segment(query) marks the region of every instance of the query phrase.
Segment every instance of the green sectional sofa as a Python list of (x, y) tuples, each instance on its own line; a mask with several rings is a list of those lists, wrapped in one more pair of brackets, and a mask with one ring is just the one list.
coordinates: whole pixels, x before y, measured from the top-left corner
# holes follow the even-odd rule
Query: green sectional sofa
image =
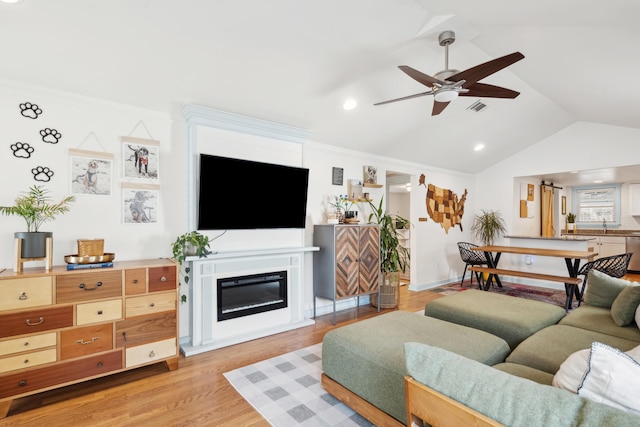
[[(542, 425), (558, 416), (564, 421), (556, 425), (640, 425), (640, 409), (635, 415), (622, 403), (625, 411), (578, 395), (578, 385), (570, 392), (557, 386), (567, 383), (564, 373), (570, 368), (576, 371), (573, 359), (578, 353), (607, 351), (627, 363), (640, 365), (635, 359), (623, 353), (640, 346), (640, 330), (634, 316), (640, 301), (640, 285), (590, 271), (585, 302), (569, 314), (562, 308), (541, 302), (516, 298), (472, 289), (434, 300), (425, 307), (425, 315), (396, 311), (335, 329), (325, 335), (322, 352), (323, 388), (377, 425), (407, 425), (406, 374), (425, 386), (457, 400), (462, 405), (507, 425)], [(521, 399), (514, 390), (526, 390), (527, 399)], [(491, 404), (477, 406), (477, 399), (486, 400)], [(548, 400), (564, 403), (560, 405), (547, 405)], [(429, 360), (421, 368), (417, 360)], [(588, 354), (583, 359), (585, 373)], [(437, 426), (438, 416), (430, 420)], [(412, 343), (410, 355), (406, 343)]]

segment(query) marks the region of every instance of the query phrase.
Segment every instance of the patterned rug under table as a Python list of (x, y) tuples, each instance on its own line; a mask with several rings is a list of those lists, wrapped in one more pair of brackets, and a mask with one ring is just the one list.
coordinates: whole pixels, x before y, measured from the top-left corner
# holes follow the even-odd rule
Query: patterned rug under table
[(372, 424), (326, 392), (321, 386), (320, 379), (322, 366), (321, 361), (322, 343), (311, 346), (225, 373), (224, 376), (247, 401), (272, 425), (278, 427), (288, 427), (297, 425), (308, 426), (374, 426)]

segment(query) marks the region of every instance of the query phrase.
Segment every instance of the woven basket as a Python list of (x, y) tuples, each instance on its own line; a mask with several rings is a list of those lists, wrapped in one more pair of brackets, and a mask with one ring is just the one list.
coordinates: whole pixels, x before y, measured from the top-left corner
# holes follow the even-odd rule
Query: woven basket
[(82, 257), (87, 256), (102, 256), (104, 253), (104, 239), (80, 239), (77, 241), (78, 247), (78, 256)]
[(380, 285), (380, 294), (371, 294), (370, 301), (374, 307), (387, 308), (394, 308), (398, 306), (400, 297), (400, 273), (395, 272), (393, 273), (385, 273)]

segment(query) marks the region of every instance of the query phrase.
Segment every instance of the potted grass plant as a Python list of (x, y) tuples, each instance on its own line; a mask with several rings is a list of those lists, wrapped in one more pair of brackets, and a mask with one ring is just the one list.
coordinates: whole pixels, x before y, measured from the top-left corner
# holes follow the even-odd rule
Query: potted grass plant
[(14, 233), (15, 238), (22, 239), (21, 250), (21, 258), (42, 258), (46, 256), (46, 238), (53, 238), (53, 232), (41, 232), (40, 228), (45, 222), (52, 221), (58, 216), (69, 211), (71, 203), (75, 201), (75, 196), (68, 196), (56, 203), (53, 203), (49, 190), (39, 185), (34, 185), (25, 192), (20, 193), (14, 201), (14, 206), (0, 206), (0, 213), (10, 216), (16, 215), (22, 217), (26, 223), (27, 231)]
[(368, 202), (373, 212), (369, 215), (368, 222), (379, 224), (380, 242), (380, 268), (381, 272), (380, 289), (380, 302), (377, 294), (371, 294), (371, 304), (377, 307), (379, 304), (381, 308), (392, 308), (397, 306), (399, 302), (400, 273), (404, 273), (410, 261), (410, 253), (409, 249), (403, 246), (400, 241), (402, 237), (397, 226), (398, 223), (402, 224), (405, 228), (410, 226), (409, 220), (398, 215), (387, 213), (383, 208), (383, 198), (381, 198), (379, 205), (375, 206), (372, 202)]
[(506, 225), (504, 219), (499, 211), (492, 211), (482, 210), (481, 214), (477, 214), (474, 218), (471, 230), (475, 238), (482, 241), (485, 246), (493, 245), (494, 241), (506, 233)]

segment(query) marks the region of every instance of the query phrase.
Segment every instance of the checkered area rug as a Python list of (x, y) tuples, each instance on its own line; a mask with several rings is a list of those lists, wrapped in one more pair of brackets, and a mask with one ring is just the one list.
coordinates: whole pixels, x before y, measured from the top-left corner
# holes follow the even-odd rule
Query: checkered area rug
[(374, 426), (372, 424), (326, 392), (321, 386), (320, 380), (321, 372), (321, 355), (322, 343), (321, 343), (225, 373), (224, 376), (247, 401), (272, 425), (278, 427), (290, 427), (295, 425), (312, 426)]

